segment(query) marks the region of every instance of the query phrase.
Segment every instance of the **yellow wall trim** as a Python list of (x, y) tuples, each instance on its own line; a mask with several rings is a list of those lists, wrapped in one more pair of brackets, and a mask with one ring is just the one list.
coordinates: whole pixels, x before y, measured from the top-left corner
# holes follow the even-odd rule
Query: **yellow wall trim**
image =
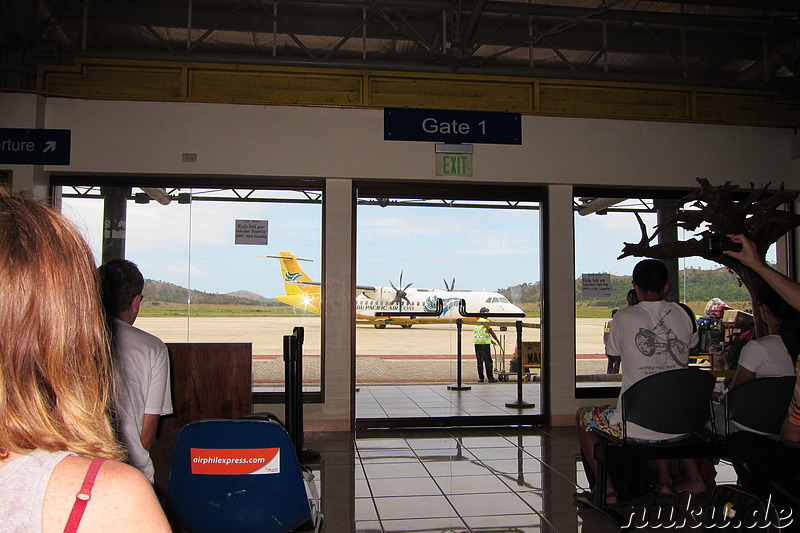
[(516, 112), (533, 115), (608, 118), (784, 127), (800, 126), (800, 100), (786, 100), (775, 92), (665, 85), (489, 76), (266, 66), (180, 62), (153, 62), (125, 60), (83, 59), (70, 66), (41, 65), (38, 74), (38, 90), (47, 95), (109, 99), (229, 103), (244, 104), (361, 107), (408, 107)]

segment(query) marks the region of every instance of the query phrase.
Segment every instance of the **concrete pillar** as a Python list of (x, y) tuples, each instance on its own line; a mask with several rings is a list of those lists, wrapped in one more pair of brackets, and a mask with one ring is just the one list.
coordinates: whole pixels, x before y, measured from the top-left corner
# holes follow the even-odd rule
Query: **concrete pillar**
[(125, 258), (126, 228), (127, 211), (126, 206), (127, 198), (131, 193), (131, 189), (124, 187), (102, 187), (101, 192), (104, 201), (102, 257), (101, 263), (104, 264), (113, 259), (120, 258)]
[(570, 425), (574, 423), (574, 412), (585, 402), (575, 399), (576, 372), (575, 367), (575, 319), (574, 302), (575, 280), (573, 191), (570, 185), (550, 185), (547, 190), (546, 201), (542, 204), (543, 304), (542, 326), (543, 354), (543, 393), (547, 422), (553, 425)]
[(323, 386), (324, 404), (307, 404), (304, 411), (306, 429), (310, 431), (350, 431), (354, 428), (355, 412), (355, 233), (355, 195), (352, 180), (342, 179), (327, 179), (325, 186), (323, 209), (322, 322)]

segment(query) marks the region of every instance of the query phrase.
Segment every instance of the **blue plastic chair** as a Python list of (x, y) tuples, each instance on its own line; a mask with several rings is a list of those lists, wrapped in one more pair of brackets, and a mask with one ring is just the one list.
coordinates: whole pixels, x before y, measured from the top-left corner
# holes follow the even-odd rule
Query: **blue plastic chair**
[(181, 430), (176, 445), (170, 477), (168, 501), (171, 514), (181, 528), (190, 533), (283, 533), (318, 528), (321, 518), (317, 512), (315, 500), (306, 486), (311, 481), (305, 477), (292, 441), (282, 425), (274, 421), (253, 419), (219, 420), (214, 419), (190, 423)]

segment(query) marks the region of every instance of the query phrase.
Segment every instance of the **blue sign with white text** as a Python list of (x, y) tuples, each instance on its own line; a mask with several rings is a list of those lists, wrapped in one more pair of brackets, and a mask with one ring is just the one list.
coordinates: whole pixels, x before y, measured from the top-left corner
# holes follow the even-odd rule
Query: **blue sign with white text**
[(441, 142), (450, 144), (471, 143), (522, 145), (521, 114), (515, 113), (449, 110), (395, 108), (385, 108), (384, 113), (384, 140)]
[(70, 165), (71, 141), (71, 130), (51, 129), (0, 128), (0, 164), (64, 165)]

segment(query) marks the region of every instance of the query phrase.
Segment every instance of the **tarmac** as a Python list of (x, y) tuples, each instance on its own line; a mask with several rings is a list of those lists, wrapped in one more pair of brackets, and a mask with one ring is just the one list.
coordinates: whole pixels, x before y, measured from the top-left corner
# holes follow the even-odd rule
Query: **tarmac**
[[(298, 316), (260, 317), (140, 317), (134, 325), (168, 342), (249, 342), (253, 344), (253, 368), (254, 386), (258, 388), (282, 385), (284, 372), (282, 356), (283, 336), (291, 334), (295, 327), (304, 327), (303, 368), (305, 386), (312, 388), (320, 384), (320, 317)], [(458, 334), (455, 324), (418, 324), (408, 329), (392, 326), (379, 330), (369, 324), (358, 324), (356, 328), (356, 384), (416, 384), (456, 382), (458, 375)], [(578, 319), (576, 347), (579, 354), (576, 358), (576, 368), (579, 375), (605, 374), (606, 360), (602, 343), (604, 319)], [(471, 326), (465, 326), (461, 331), (462, 382), (477, 383), (476, 363), (473, 350)], [(494, 326), (502, 345), (494, 354), (496, 371), (506, 366), (516, 344), (515, 330), (511, 328), (504, 332)], [(540, 332), (537, 327), (523, 327), (523, 341), (538, 341)], [(538, 326), (538, 319), (526, 319), (526, 323)]]

